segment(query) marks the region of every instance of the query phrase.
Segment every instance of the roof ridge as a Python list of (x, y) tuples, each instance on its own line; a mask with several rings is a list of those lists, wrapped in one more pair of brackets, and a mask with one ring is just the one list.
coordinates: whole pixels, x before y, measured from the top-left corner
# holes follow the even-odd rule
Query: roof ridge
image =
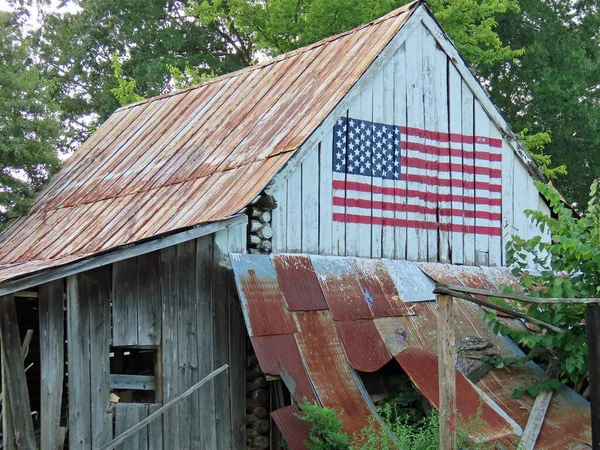
[(148, 103), (177, 95), (184, 94), (211, 84), (219, 82), (239, 76), (254, 70), (258, 70), (302, 54), (306, 52), (327, 44), (336, 40), (387, 20), (393, 19), (422, 4), (426, 4), (424, 0), (414, 0), (383, 16), (349, 30), (320, 40), (316, 42), (273, 57), (266, 61), (236, 70), (188, 87), (183, 89), (177, 90), (156, 96), (147, 98), (131, 104), (120, 107), (114, 112), (125, 110)]

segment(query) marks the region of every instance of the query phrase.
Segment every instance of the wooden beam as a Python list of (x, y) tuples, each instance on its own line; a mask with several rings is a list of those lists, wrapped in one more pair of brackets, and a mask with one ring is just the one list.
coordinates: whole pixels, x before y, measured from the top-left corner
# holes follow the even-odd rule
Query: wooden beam
[[(4, 398), (4, 405), (8, 405), (13, 424), (7, 424), (14, 429), (15, 449), (35, 449), (36, 445), (27, 384), (23, 362), (18, 323), (14, 299), (12, 295), (0, 296), (0, 331), (3, 381), (7, 385), (3, 386)], [(6, 448), (11, 448), (10, 443)]]
[(439, 284), (438, 287), (452, 290), (457, 292), (473, 294), (499, 298), (516, 300), (530, 303), (543, 304), (551, 304), (555, 303), (568, 304), (581, 304), (600, 303), (600, 298), (538, 298), (514, 294), (505, 293), (497, 291), (492, 291), (461, 286)]
[[(546, 390), (548, 391), (543, 391), (537, 395), (532, 409), (529, 416), (527, 424), (517, 450), (533, 450), (537, 439), (544, 421), (545, 416), (553, 394), (553, 390)], [(555, 360), (551, 360), (547, 372), (548, 377), (551, 379), (557, 377), (559, 373), (559, 366)]]
[(124, 390), (128, 389), (135, 390), (148, 390), (152, 391), (155, 390), (155, 376), (141, 375), (117, 374), (110, 374), (110, 389), (120, 389)]
[(453, 300), (451, 296), (443, 295), (438, 295), (436, 299), (437, 309), (438, 360), (439, 402), (440, 450), (456, 450), (456, 391), (455, 368), (455, 340), (454, 331)]
[(41, 434), (40, 438), (41, 450), (55, 450), (61, 447), (65, 436), (60, 431), (60, 421), (62, 401), (64, 370), (64, 323), (65, 319), (64, 306), (64, 285), (62, 280), (57, 280), (40, 286), (39, 293), (40, 297), (39, 308), (40, 332), (40, 366), (42, 375), (41, 380)]
[(243, 214), (218, 222), (203, 224), (187, 230), (137, 244), (128, 245), (77, 261), (45, 270), (0, 284), (0, 296), (7, 295), (12, 293), (66, 277), (92, 269), (108, 265), (115, 262), (152, 252), (184, 242), (247, 222), (247, 215)]
[(522, 318), (530, 322), (547, 328), (560, 333), (567, 332), (565, 330), (543, 321), (539, 320), (517, 311), (502, 307), (493, 303), (473, 297), (474, 296), (438, 286), (434, 290), (435, 294), (449, 295), (456, 298), (460, 298), (485, 307), (509, 314), (513, 316)]
[(589, 381), (590, 387), (590, 403), (592, 431), (592, 450), (600, 450), (600, 305), (588, 305), (585, 312), (586, 330), (588, 353)]
[(162, 415), (171, 408), (192, 394), (203, 385), (220, 373), (224, 371), (228, 368), (227, 364), (215, 370), (187, 390), (164, 405), (155, 411), (146, 418), (141, 421), (106, 444), (96, 450), (111, 450), (144, 428), (154, 420)]

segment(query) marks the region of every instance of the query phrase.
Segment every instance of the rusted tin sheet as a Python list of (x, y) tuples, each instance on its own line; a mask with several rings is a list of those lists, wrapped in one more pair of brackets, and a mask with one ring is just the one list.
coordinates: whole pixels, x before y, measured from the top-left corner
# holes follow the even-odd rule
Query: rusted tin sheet
[(517, 291), (521, 291), (517, 278), (513, 276), (511, 272), (508, 268), (504, 267), (488, 267), (482, 266), (481, 268), (487, 278), (493, 285), (497, 290), (501, 290), (503, 286), (512, 288)]
[(309, 256), (303, 255), (272, 255), (272, 262), (277, 274), (278, 281), (286, 300), (288, 309), (292, 311), (309, 310), (320, 310), (327, 309), (327, 305), (316, 274), (313, 268), (312, 263)]
[(350, 365), (356, 370), (364, 372), (374, 372), (378, 370), (390, 361), (391, 357), (377, 329), (373, 320), (358, 320), (356, 321), (335, 321), (335, 328), (343, 346)]
[(365, 296), (357, 277), (355, 266), (351, 258), (338, 257), (311, 256), (311, 260), (319, 281), (323, 293), (334, 320), (346, 320), (367, 319), (374, 318), (368, 304), (370, 299)]
[(271, 416), (279, 429), (283, 435), (286, 442), (286, 446), (291, 450), (308, 450), (303, 441), (308, 440), (311, 427), (308, 423), (301, 420), (296, 416), (302, 412), (294, 405), (292, 405), (277, 410), (271, 413)]
[[(535, 448), (542, 450), (554, 450), (576, 448), (576, 443), (586, 444), (591, 449), (591, 424), (589, 412), (589, 403), (564, 386), (554, 392), (541, 429)], [(503, 410), (523, 428), (525, 427), (535, 400), (527, 394), (519, 399), (515, 399), (512, 394), (515, 388), (530, 386), (534, 382), (540, 379), (542, 375), (541, 369), (531, 363), (524, 366), (513, 366), (503, 369), (495, 369), (487, 374), (477, 382), (477, 386), (498, 404), (502, 405)]]
[(363, 428), (372, 412), (367, 405), (367, 400), (359, 388), (354, 374), (346, 359), (343, 348), (330, 315), (328, 311), (307, 311), (296, 313), (298, 324), (300, 329), (296, 336), (302, 359), (317, 395), (323, 405), (344, 412), (344, 430), (351, 435)]
[(451, 264), (437, 263), (418, 263), (419, 268), (429, 277), (437, 283), (441, 284), (456, 285), (461, 286), (462, 284), (461, 280), (456, 276)]
[[(471, 437), (479, 441), (488, 442), (503, 438), (522, 434), (522, 429), (504, 413), (498, 411), (497, 406), (491, 404), (488, 397), (484, 395), (461, 373), (456, 370), (456, 403), (459, 419), (464, 425), (477, 419), (479, 414), (480, 419), (485, 425), (469, 432)], [(411, 348), (400, 352), (395, 358), (421, 393), (437, 408), (439, 408), (439, 392), (438, 359), (434, 354), (420, 349)]]
[(233, 267), (236, 282), (248, 331), (250, 336), (260, 336), (282, 334), (291, 334), (296, 332), (297, 328), (292, 315), (286, 308), (277, 280), (275, 271), (268, 256), (264, 255), (231, 254), (230, 259)]
[(409, 309), (402, 299), (387, 269), (381, 260), (375, 260), (360, 258), (354, 258), (353, 260), (356, 266), (356, 271), (359, 283), (362, 288), (365, 297), (374, 317), (390, 317), (408, 315), (410, 314)]
[[(411, 3), (380, 19), (347, 32), (280, 56), (272, 60), (178, 92), (146, 100), (120, 109), (72, 156), (63, 169), (38, 197), (29, 216), (10, 225), (0, 237), (0, 282), (24, 274), (27, 267), (53, 267), (60, 261), (71, 261), (188, 227), (232, 217), (262, 190), (356, 82), (415, 10), (417, 3)], [(90, 215), (85, 212), (92, 204), (100, 206)], [(30, 266), (15, 263), (38, 261)], [(60, 223), (62, 227), (53, 227), (50, 223)]]
[(283, 335), (255, 336), (250, 338), (261, 368), (263, 372), (274, 375), (280, 375), (286, 386), (295, 400), (301, 404), (304, 398), (311, 402), (316, 399), (315, 395), (305, 370), (294, 335), (288, 334)]
[(395, 260), (384, 259), (383, 261), (391, 277), (395, 284), (398, 291), (401, 295), (404, 302), (411, 302), (430, 301), (435, 299), (433, 292), (436, 284), (422, 272), (417, 264), (412, 262)]

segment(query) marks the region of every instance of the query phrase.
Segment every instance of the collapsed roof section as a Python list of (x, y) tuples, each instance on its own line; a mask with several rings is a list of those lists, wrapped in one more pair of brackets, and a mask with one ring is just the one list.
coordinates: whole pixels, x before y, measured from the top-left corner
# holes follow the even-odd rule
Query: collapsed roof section
[[(342, 411), (345, 430), (351, 434), (361, 430), (376, 410), (357, 372), (375, 372), (394, 359), (433, 406), (438, 406), (437, 325), (435, 297), (432, 293), (435, 282), (489, 289), (517, 283), (507, 269), (338, 257), (281, 254), (268, 256), (232, 254), (231, 259), (248, 331), (262, 369), (267, 373), (280, 376), (297, 404), (305, 399)], [(532, 397), (512, 398), (513, 389), (527, 386), (544, 376), (543, 370), (533, 364), (508, 368), (483, 367), (482, 354), (508, 356), (523, 355), (509, 339), (493, 335), (484, 321), (482, 308), (465, 300), (455, 299), (455, 329), (457, 353), (457, 407), (460, 415), (467, 421), (474, 417), (480, 407), (485, 427), (472, 431), (472, 437), (479, 441), (502, 443), (506, 448), (516, 448), (534, 402)], [(571, 390), (563, 386), (554, 396), (536, 445), (540, 449), (564, 449), (576, 443), (591, 443), (589, 405)], [(292, 448), (302, 449), (307, 427), (294, 415), (295, 405), (274, 412), (273, 416)], [(513, 326), (524, 327), (518, 319), (503, 318)]]

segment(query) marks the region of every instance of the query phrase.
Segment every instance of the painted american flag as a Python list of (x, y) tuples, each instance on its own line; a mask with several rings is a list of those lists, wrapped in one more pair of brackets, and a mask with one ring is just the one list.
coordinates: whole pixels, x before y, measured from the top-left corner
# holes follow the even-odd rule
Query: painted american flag
[(445, 133), (414, 128), (396, 126), (344, 117), (339, 119), (334, 126), (333, 149), (333, 220), (337, 222), (360, 223), (423, 229), (438, 229), (444, 231), (493, 236), (502, 236), (502, 171), (501, 140), (488, 137)]

